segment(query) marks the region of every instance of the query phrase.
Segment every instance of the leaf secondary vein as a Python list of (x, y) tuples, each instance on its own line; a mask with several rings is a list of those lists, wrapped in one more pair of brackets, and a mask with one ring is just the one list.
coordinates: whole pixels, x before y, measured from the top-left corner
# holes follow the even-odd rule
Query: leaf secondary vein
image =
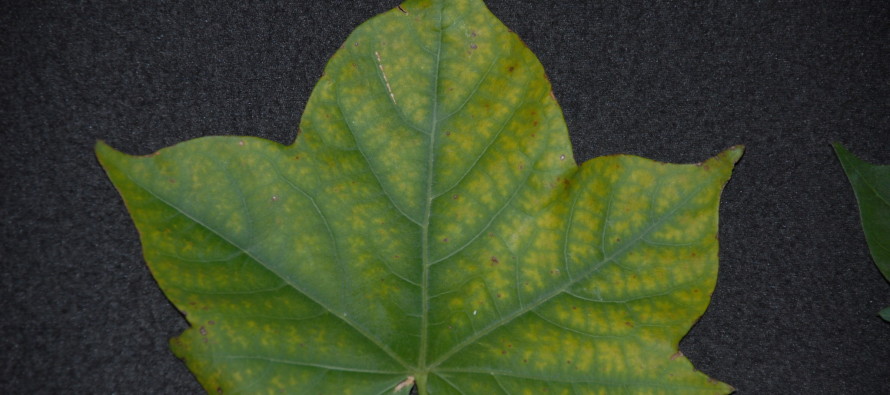
[(620, 248), (614, 251), (608, 256), (604, 256), (602, 260), (585, 271), (576, 279), (572, 281), (568, 281), (564, 284), (543, 295), (526, 306), (515, 311), (492, 322), (459, 343), (443, 354), (428, 367), (433, 370), (446, 361), (452, 356), (496, 329), (508, 323), (550, 300), (557, 295), (566, 291), (582, 279), (586, 278), (597, 271), (606, 264), (614, 260), (633, 246), (649, 233), (669, 218), (682, 207), (686, 206), (695, 195), (704, 188), (707, 182), (703, 181), (693, 191), (689, 193), (669, 211), (664, 214)]
[[(159, 195), (149, 188), (139, 182), (128, 174), (125, 174), (127, 178), (137, 186), (161, 202), (174, 209), (197, 224), (216, 235), (228, 243), (242, 251), (253, 260), (283, 280), (291, 287), (327, 310), (333, 313), (334, 311), (329, 305), (314, 297), (284, 275), (276, 270), (253, 254), (249, 249), (232, 240), (222, 233), (216, 230), (179, 206)], [(367, 339), (376, 345), (396, 362), (404, 367), (408, 370), (409, 365), (397, 354), (368, 331), (349, 318), (340, 314), (331, 314), (339, 319), (353, 328)]]

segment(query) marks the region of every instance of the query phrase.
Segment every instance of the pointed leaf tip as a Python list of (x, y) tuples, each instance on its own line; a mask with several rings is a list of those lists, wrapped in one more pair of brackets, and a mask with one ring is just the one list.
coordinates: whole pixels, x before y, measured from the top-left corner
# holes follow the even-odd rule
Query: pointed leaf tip
[(744, 153), (745, 149), (745, 145), (736, 145), (731, 147), (723, 152), (722, 154), (727, 156), (727, 157), (733, 164), (737, 163)]

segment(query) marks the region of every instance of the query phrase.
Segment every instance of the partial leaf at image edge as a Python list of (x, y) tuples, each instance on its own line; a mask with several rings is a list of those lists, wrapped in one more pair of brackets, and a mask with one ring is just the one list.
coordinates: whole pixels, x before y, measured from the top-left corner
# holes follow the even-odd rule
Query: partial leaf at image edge
[[(852, 186), (859, 206), (861, 223), (871, 255), (875, 263), (885, 278), (890, 282), (890, 165), (875, 165), (865, 162), (848, 151), (840, 143), (835, 143), (833, 147)], [(890, 308), (886, 308), (879, 313), (883, 319), (890, 321)]]
[(143, 157), (125, 155), (100, 142), (97, 157), (127, 205), (142, 241), (145, 260), (162, 290), (192, 326), (170, 344), (208, 392), (383, 393), (416, 385), (419, 394), (680, 392), (709, 394), (731, 392), (733, 388), (699, 373), (678, 350), (678, 342), (705, 311), (716, 282), (718, 262), (718, 207), (721, 192), (743, 150), (736, 146), (700, 164), (672, 165), (627, 155), (610, 155), (576, 166), (562, 115), (540, 62), (479, 0), (409, 1), (359, 26), (330, 60), (302, 115), (299, 138), (290, 146), (252, 137), (211, 137), (191, 140)]

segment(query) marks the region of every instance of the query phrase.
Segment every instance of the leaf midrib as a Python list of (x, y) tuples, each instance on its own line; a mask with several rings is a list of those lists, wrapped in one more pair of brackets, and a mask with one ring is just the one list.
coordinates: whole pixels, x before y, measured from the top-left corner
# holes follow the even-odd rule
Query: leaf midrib
[(439, 125), (438, 115), (439, 99), (439, 74), (441, 66), (441, 54), (443, 43), (443, 24), (444, 4), (440, 4), (438, 11), (437, 32), (437, 46), (433, 77), (433, 94), (429, 140), (427, 151), (428, 156), (425, 206), (421, 229), (422, 233), (421, 238), (422, 279), (421, 284), (421, 301), (422, 307), (420, 329), (421, 333), (420, 346), (418, 353), (418, 363), (421, 374), (425, 373), (427, 369), (427, 357), (429, 338), (429, 282), (431, 261), (430, 256), (430, 237), (429, 233), (432, 204), (434, 199), (433, 188), (435, 157), (435, 143)]

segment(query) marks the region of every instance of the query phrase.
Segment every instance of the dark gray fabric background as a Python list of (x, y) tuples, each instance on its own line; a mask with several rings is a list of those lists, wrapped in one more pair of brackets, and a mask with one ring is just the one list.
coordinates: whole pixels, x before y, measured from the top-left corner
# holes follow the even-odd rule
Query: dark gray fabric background
[[(890, 393), (890, 327), (875, 314), (890, 302), (890, 287), (872, 263), (859, 225), (854, 196), (828, 143), (839, 140), (868, 161), (890, 164), (890, 4), (886, 2), (657, 2), (635, 1), (544, 4), (533, 0), (490, 0), (490, 9), (523, 38), (544, 64), (566, 117), (578, 162), (604, 154), (629, 153), (669, 162), (698, 162), (738, 143), (748, 147), (724, 193), (720, 212), (721, 268), (710, 308), (680, 345), (699, 370), (737, 387), (740, 394)], [(98, 138), (128, 153), (145, 154), (194, 137), (221, 134), (246, 134), (290, 144), (308, 96), (327, 60), (356, 25), (396, 5), (398, 1), (348, 2), (265, 2), (254, 4), (209, 1), (72, 1), (4, 2), (0, 9), (0, 132), (0, 204), (0, 393), (199, 393), (199, 385), (167, 348), (167, 340), (185, 329), (186, 322), (162, 295), (142, 261), (137, 234), (120, 199), (95, 160), (91, 149)]]

